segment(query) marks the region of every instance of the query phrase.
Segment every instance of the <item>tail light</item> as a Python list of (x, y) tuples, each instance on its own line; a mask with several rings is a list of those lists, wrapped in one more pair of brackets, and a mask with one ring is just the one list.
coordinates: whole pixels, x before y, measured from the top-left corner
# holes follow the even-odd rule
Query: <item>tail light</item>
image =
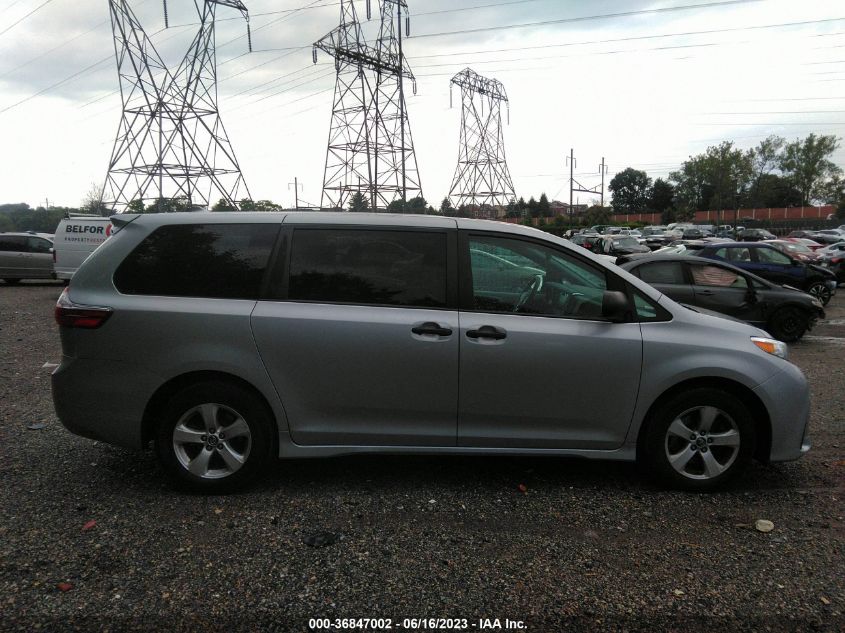
[(86, 329), (97, 329), (105, 323), (113, 312), (111, 308), (76, 304), (69, 299), (67, 287), (59, 297), (55, 309), (55, 319), (58, 325), (62, 327)]
[(838, 264), (843, 262), (844, 260), (845, 262), (845, 258), (839, 257), (835, 258), (830, 259), (830, 263), (834, 264)]

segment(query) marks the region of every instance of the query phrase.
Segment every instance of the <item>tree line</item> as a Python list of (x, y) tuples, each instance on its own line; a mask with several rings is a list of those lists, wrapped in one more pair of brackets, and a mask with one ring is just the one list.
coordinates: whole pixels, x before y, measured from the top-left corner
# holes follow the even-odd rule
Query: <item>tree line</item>
[(651, 180), (645, 171), (628, 168), (615, 175), (609, 185), (614, 213), (628, 214), (656, 212), (662, 214), (664, 222), (691, 218), (696, 210), (708, 210), (808, 206), (814, 204), (832, 204), (838, 206), (840, 213), (845, 213), (845, 182), (842, 169), (830, 160), (840, 144), (836, 136), (811, 134), (804, 138), (789, 142), (777, 135), (771, 135), (755, 147), (744, 151), (736, 148), (730, 140), (708, 147), (705, 152), (691, 157), (665, 179)]

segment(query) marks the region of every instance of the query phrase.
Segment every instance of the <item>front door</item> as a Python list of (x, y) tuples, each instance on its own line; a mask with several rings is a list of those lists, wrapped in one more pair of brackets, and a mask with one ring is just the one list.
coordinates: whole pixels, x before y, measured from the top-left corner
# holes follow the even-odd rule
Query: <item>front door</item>
[(732, 269), (713, 264), (688, 263), (689, 269), (693, 283), (693, 289), (695, 293), (695, 305), (711, 310), (722, 313), (747, 322), (758, 323), (765, 321), (762, 312), (763, 304), (759, 299), (753, 289), (749, 288), (750, 279), (744, 275)]
[(611, 323), (601, 318), (602, 293), (624, 283), (593, 263), (545, 242), (522, 237), (501, 237), (494, 234), (467, 232), (461, 237), (461, 269), (460, 386), (458, 444), (464, 447), (580, 448), (609, 449), (621, 446), (629, 427), (638, 392), (642, 359), (642, 341), (639, 323)]
[(281, 261), (283, 283), (271, 286), (271, 297), (258, 303), (252, 317), (253, 332), (262, 358), (284, 406), (293, 440), (302, 445), (455, 446), (457, 427), (459, 329), (455, 282), (447, 280), (450, 267), (454, 271), (455, 231), (416, 229), (412, 230), (357, 228), (293, 228), (291, 247)]

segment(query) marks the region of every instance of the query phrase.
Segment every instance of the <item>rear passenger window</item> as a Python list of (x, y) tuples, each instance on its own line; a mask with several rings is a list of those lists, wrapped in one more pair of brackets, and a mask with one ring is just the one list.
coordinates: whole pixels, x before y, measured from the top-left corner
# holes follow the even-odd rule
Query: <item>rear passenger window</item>
[(210, 224), (206, 225), (177, 225), (160, 227), (151, 234), (121, 263), (114, 276), (115, 285), (122, 294), (258, 300), (262, 280), (274, 244), (281, 226), (277, 224)]
[(5, 236), (0, 238), (0, 251), (9, 252), (28, 252), (27, 242), (27, 238), (22, 236)]
[(682, 285), (686, 284), (681, 263), (677, 262), (660, 262), (658, 263), (646, 264), (639, 267), (638, 272), (641, 279), (647, 283), (652, 284), (669, 284)]
[(293, 233), (288, 296), (289, 300), (437, 308), (446, 306), (446, 234), (441, 232), (352, 230), (346, 229), (296, 229)]

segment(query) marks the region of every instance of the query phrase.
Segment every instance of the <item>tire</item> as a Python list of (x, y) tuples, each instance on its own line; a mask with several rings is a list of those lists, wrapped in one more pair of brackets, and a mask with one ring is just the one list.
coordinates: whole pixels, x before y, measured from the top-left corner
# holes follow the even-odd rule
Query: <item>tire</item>
[(812, 295), (815, 297), (826, 307), (829, 302), (832, 295), (830, 288), (826, 285), (824, 281), (815, 281), (807, 289), (807, 293)]
[[(755, 437), (753, 420), (748, 410), (739, 399), (727, 392), (713, 388), (697, 388), (674, 395), (657, 409), (645, 430), (641, 456), (650, 472), (661, 483), (671, 488), (702, 492), (716, 489), (734, 478), (747, 466), (753, 454)], [(705, 424), (709, 418), (711, 425)]]
[(13, 285), (18, 285), (21, 281), (21, 279), (15, 278), (12, 278), (8, 279), (4, 279), (4, 282), (8, 285), (12, 286)]
[(173, 481), (180, 487), (190, 491), (210, 494), (227, 493), (242, 489), (269, 465), (274, 459), (276, 428), (275, 422), (264, 404), (251, 392), (235, 384), (222, 381), (209, 381), (192, 385), (177, 393), (167, 404), (156, 434), (156, 451), (160, 462)]
[(779, 340), (788, 343), (797, 342), (809, 328), (808, 315), (805, 311), (793, 306), (786, 306), (777, 310), (770, 319), (767, 328), (770, 334)]

